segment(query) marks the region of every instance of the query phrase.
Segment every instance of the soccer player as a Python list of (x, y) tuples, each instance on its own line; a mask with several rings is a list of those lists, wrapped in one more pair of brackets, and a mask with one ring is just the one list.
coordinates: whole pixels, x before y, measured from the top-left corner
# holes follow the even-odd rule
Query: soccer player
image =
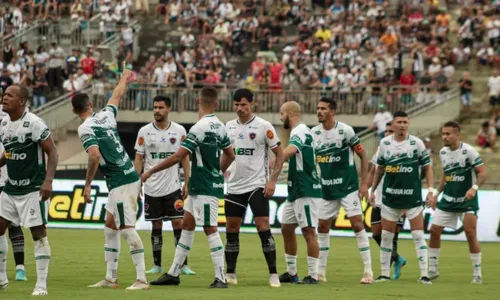
[[(52, 184), (58, 161), (58, 154), (49, 129), (43, 120), (26, 110), (29, 93), (27, 89), (15, 84), (8, 87), (3, 98), (3, 104), (2, 108), (8, 115), (2, 120), (0, 128), (0, 139), (5, 149), (0, 160), (0, 167), (7, 165), (8, 180), (2, 192), (0, 203), (0, 289), (7, 288), (9, 283), (6, 276), (6, 258), (8, 247), (5, 233), (10, 223), (16, 226), (22, 224), (31, 231), (34, 242), (37, 273), (37, 281), (32, 295), (47, 295), (47, 279), (51, 250), (47, 235), (46, 223), (47, 212), (45, 202), (50, 198), (52, 191)], [(46, 165), (44, 153), (49, 158)]]
[[(381, 234), (382, 230), (381, 221), (382, 192), (383, 177), (375, 192), (375, 202), (369, 202), (372, 207), (371, 216), (371, 226), (372, 236), (379, 246), (381, 242)], [(396, 231), (394, 237), (391, 258), (391, 264), (394, 264), (394, 273), (391, 278), (395, 280), (399, 279), (401, 275), (401, 270), (407, 263), (406, 259), (398, 253), (398, 235), (404, 224), (404, 217), (398, 219)], [(371, 186), (377, 165), (378, 147), (377, 152), (373, 155), (372, 160), (369, 165), (369, 177), (367, 181)], [(392, 127), (392, 122), (386, 123), (385, 136), (393, 135), (394, 131)]]
[[(185, 183), (181, 191), (181, 183), (179, 175), (179, 168), (170, 168), (154, 175), (144, 186), (145, 196), (145, 221), (152, 221), (152, 229), (151, 240), (153, 252), (154, 267), (145, 274), (163, 273), (161, 265), (163, 239), (162, 234), (163, 220), (170, 220), (173, 228), (175, 245), (179, 242), (182, 229), (182, 224), (184, 200), (187, 195), (187, 184)], [(141, 128), (139, 131), (135, 147), (136, 152), (135, 159), (135, 167), (139, 175), (143, 170), (147, 171), (178, 150), (186, 135), (184, 127), (168, 119), (168, 114), (171, 108), (171, 98), (159, 95), (153, 99), (154, 121)], [(189, 158), (187, 155), (181, 162), (186, 180), (189, 176)], [(192, 275), (196, 274), (187, 266), (187, 258), (181, 272), (186, 275)]]
[[(473, 284), (482, 284), (481, 259), (481, 251), (476, 232), (477, 218), (477, 213), (479, 209), (477, 191), (486, 180), (486, 172), (484, 164), (475, 148), (468, 144), (460, 141), (460, 125), (455, 122), (446, 122), (442, 128), (442, 139), (445, 146), (439, 151), (443, 169), (443, 175), (432, 203), (434, 211), (430, 232), (431, 236), (429, 246), (429, 274), (431, 279), (439, 278), (438, 263), (440, 251), (440, 240), (444, 227), (456, 228), (458, 219), (462, 219), (465, 234), (468, 242), (473, 269)], [(441, 200), (437, 204), (437, 198), (442, 191), (443, 193)]]
[[(151, 282), (152, 285), (180, 285), (179, 275), (193, 244), (196, 225), (202, 225), (208, 239), (212, 261), (215, 269), (215, 279), (209, 288), (228, 288), (224, 272), (224, 248), (219, 234), (217, 230), (217, 223), (219, 199), (223, 197), (224, 179), (223, 174), (234, 160), (235, 155), (224, 125), (214, 114), (215, 109), (218, 105), (217, 92), (214, 87), (204, 87), (198, 99), (200, 120), (191, 128), (186, 138), (182, 143), (180, 148), (168, 158), (142, 174), (141, 179), (145, 183), (153, 174), (177, 165), (188, 155), (192, 156), (191, 175), (188, 186), (188, 198), (184, 207), (183, 230), (175, 252), (174, 260), (169, 271), (155, 281)], [(223, 153), (221, 157), (220, 153), (221, 149)]]
[(426, 198), (426, 204), (429, 205), (433, 196), (433, 173), (429, 158), (422, 141), (418, 138), (408, 134), (409, 120), (408, 115), (402, 111), (396, 111), (392, 123), (394, 134), (383, 138), (380, 142), (377, 160), (377, 166), (371, 189), (370, 201), (375, 202), (375, 192), (382, 178), (383, 178), (381, 215), (382, 219), (382, 238), (380, 248), (381, 275), (374, 281), (378, 283), (390, 281), (390, 265), (393, 241), (398, 221), (405, 212), (409, 220), (421, 273), (419, 281), (425, 284), (431, 284), (428, 274), (428, 249), (424, 238), (423, 205), (421, 189), (420, 166), (425, 173), (429, 191)]
[(291, 129), (289, 144), (284, 150), (284, 157), (289, 161), (288, 184), (288, 195), (287, 200), (283, 206), (282, 217), (282, 231), (284, 242), (287, 271), (280, 276), (280, 282), (299, 283), (296, 264), (297, 256), (297, 244), (295, 232), (297, 224), (301, 229), (307, 245), (308, 276), (303, 279), (302, 284), (318, 284), (318, 276), (319, 248), (316, 233), (318, 222), (318, 216), (317, 207), (322, 195), (321, 185), (316, 170), (317, 166), (314, 148), (314, 139), (308, 127), (301, 122), (300, 107), (297, 102), (291, 101), (282, 105), (280, 109), (280, 116), (285, 129)]
[[(364, 149), (352, 127), (335, 119), (337, 105), (336, 101), (330, 98), (321, 98), (317, 106), (317, 114), (320, 124), (312, 129), (315, 147), (316, 161), (320, 167), (323, 198), (318, 201), (318, 214), (319, 222), (318, 226), (319, 254), (319, 279), (326, 283), (326, 269), (330, 243), (329, 233), (333, 220), (338, 216), (341, 205), (345, 210), (355, 232), (358, 247), (364, 266), (364, 275), (359, 283), (366, 284), (373, 284), (373, 274), (371, 264), (371, 257), (368, 236), (364, 227), (361, 203), (360, 199), (367, 199), (368, 193), (366, 178), (368, 174), (368, 159)], [(361, 159), (361, 183), (358, 185), (358, 176), (354, 160), (354, 152)]]
[[(24, 263), (24, 235), (21, 226), (16, 226), (11, 223), (8, 228), (9, 238), (11, 242), (14, 256), (14, 260), (16, 265), (16, 270), (15, 281), (27, 281)], [(7, 166), (0, 167), (0, 193), (1, 193), (5, 185), (8, 178), (7, 173)], [(0, 122), (5, 117), (9, 115), (0, 109)], [(4, 153), (4, 148), (2, 143), (0, 141), (0, 153)], [(0, 90), (0, 95), (2, 95), (1, 88)]]
[[(240, 227), (248, 205), (250, 205), (261, 242), (262, 249), (267, 263), (270, 275), (269, 281), (270, 287), (279, 287), (280, 283), (276, 267), (276, 250), (275, 241), (271, 233), (269, 222), (269, 199), (274, 193), (278, 177), (281, 171), (284, 160), (283, 153), (279, 139), (273, 126), (267, 121), (254, 115), (252, 109), (254, 95), (249, 89), (239, 89), (234, 93), (233, 100), (238, 118), (227, 123), (226, 128), (236, 156), (235, 161), (228, 170), (227, 191), (225, 199), (226, 233), (227, 239), (225, 255), (227, 266), (227, 282), (233, 284), (237, 284), (236, 265), (240, 247), (239, 240)], [(269, 175), (268, 166), (268, 151), (269, 147), (275, 156), (273, 172)]]
[(146, 278), (143, 243), (135, 228), (140, 186), (139, 175), (122, 145), (117, 129), (116, 117), (120, 100), (125, 94), (128, 77), (133, 73), (124, 66), (122, 76), (105, 108), (95, 114), (88, 94), (78, 93), (72, 99), (73, 112), (84, 122), (78, 127), (78, 133), (84, 148), (88, 155), (88, 165), (83, 196), (87, 204), (92, 203), (92, 181), (98, 168), (104, 174), (109, 191), (108, 201), (105, 206), (106, 211), (105, 236), (105, 260), (107, 264), (107, 271), (104, 279), (88, 287), (118, 288), (117, 276), (118, 262), (121, 245), (120, 234), (127, 242), (137, 274), (136, 280), (127, 290), (146, 290), (150, 288)]

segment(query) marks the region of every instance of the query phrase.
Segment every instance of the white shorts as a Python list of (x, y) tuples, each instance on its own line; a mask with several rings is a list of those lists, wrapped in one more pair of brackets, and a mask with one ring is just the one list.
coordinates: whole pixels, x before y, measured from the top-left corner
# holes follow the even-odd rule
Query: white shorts
[(344, 209), (348, 218), (358, 215), (362, 215), (362, 211), (361, 204), (359, 199), (358, 190), (349, 194), (345, 197), (337, 200), (329, 200), (319, 199), (318, 204), (318, 220), (326, 220), (332, 218), (336, 218), (339, 214), (341, 205)]
[(184, 201), (184, 210), (192, 214), (195, 219), (196, 225), (201, 226), (209, 226), (213, 227), (218, 225), (217, 219), (218, 219), (219, 200), (217, 197), (204, 195), (191, 195)]
[(36, 191), (25, 195), (9, 195), (5, 193), (1, 193), (0, 208), (0, 216), (9, 221), (14, 225), (17, 226), (23, 225), (25, 228), (29, 228), (47, 224), (47, 205), (49, 201), (43, 202), (41, 200), (40, 192)]
[(382, 203), (381, 211), (381, 215), (383, 219), (394, 222), (398, 222), (403, 215), (405, 213), (409, 221), (417, 217), (421, 214), (423, 210), (423, 206), (419, 206), (409, 209), (399, 209), (391, 208), (383, 204)]
[(116, 228), (120, 228), (123, 224), (123, 226), (131, 226), (135, 227), (137, 219), (138, 202), (137, 201), (140, 190), (140, 180), (135, 182), (120, 186), (111, 190), (108, 196), (108, 200), (105, 206), (105, 209), (114, 216)]
[(433, 214), (431, 224), (443, 227), (449, 227), (455, 229), (457, 228), (457, 223), (459, 218), (463, 223), (463, 221), (466, 213), (467, 214), (472, 214), (477, 216), (477, 212), (475, 211), (459, 212), (449, 212), (438, 209), (437, 208)]
[(298, 224), (300, 228), (311, 227), (317, 228), (318, 223), (318, 203), (323, 199), (317, 198), (306, 197), (297, 199), (293, 202), (287, 201), (283, 204), (282, 219), (281, 224)]

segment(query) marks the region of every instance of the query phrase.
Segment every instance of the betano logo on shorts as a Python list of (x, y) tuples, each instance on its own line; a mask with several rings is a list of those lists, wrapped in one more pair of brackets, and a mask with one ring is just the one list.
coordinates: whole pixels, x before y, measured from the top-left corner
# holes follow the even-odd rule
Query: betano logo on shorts
[(5, 151), (4, 154), (5, 158), (9, 160), (25, 160), (27, 158), (27, 154), (25, 153), (14, 153), (9, 151)]
[(385, 172), (388, 173), (412, 173), (413, 171), (413, 167), (407, 166), (399, 166), (401, 165), (395, 166), (391, 166), (389, 165), (385, 167)]
[(461, 182), (465, 181), (465, 176), (458, 176), (454, 174), (450, 175), (445, 176), (445, 181), (448, 182)]
[(317, 163), (327, 163), (340, 162), (341, 158), (340, 156), (324, 155), (317, 155), (316, 157)]

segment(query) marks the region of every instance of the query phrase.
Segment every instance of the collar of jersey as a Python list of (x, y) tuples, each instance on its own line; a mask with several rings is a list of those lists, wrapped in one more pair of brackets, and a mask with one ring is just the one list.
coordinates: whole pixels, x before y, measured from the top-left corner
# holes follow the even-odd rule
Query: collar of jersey
[(394, 134), (391, 135), (393, 141), (400, 143), (401, 143), (405, 141), (409, 140), (410, 134), (407, 135), (407, 137), (404, 141), (400, 142), (399, 142), (394, 139)]
[(212, 114), (208, 114), (204, 116), (202, 117), (204, 118), (209, 117), (213, 117), (216, 115)]
[(301, 124), (302, 124), (304, 123), (300, 122), (296, 124), (293, 129), (294, 129)]
[(246, 125), (250, 123), (254, 120), (256, 116), (254, 114), (253, 116), (250, 120), (243, 124), (239, 122), (239, 119), (236, 119), (237, 123), (241, 125)]
[(323, 125), (321, 125), (321, 127), (324, 131), (328, 131), (336, 129), (338, 125), (338, 121), (336, 120), (335, 119), (335, 123), (333, 128), (329, 130), (325, 129)]
[(171, 121), (169, 121), (168, 125), (165, 129), (161, 129), (156, 126), (155, 123), (156, 122), (152, 122), (153, 127), (157, 130), (160, 131), (164, 131), (168, 130), (171, 126)]

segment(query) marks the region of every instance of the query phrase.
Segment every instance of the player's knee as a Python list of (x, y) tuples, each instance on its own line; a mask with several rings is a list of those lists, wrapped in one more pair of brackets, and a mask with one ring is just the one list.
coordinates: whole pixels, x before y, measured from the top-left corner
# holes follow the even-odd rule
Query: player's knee
[(163, 221), (161, 220), (154, 220), (156, 221), (152, 221), (152, 228), (155, 229), (160, 229), (160, 230), (162, 229)]
[(45, 237), (47, 236), (45, 226), (38, 226), (34, 227), (31, 227), (30, 230), (31, 231), (33, 240), (36, 241), (40, 240)]
[(324, 220), (320, 220), (318, 223), (318, 232), (321, 233), (329, 233), (331, 225), (331, 222), (326, 221)]
[(266, 217), (262, 218), (255, 218), (255, 222), (256, 228), (258, 232), (266, 231), (266, 230), (270, 229), (269, 221), (270, 220)]
[(359, 232), (365, 229), (364, 226), (363, 222), (362, 217), (358, 215), (350, 218), (351, 225), (353, 229), (355, 232)]
[(290, 236), (288, 235), (293, 235), (295, 231), (295, 227), (287, 224), (283, 224), (285, 225), (282, 225), (281, 230), (282, 234), (285, 235)]
[(476, 238), (476, 228), (471, 226), (469, 227), (464, 227), (464, 230), (467, 240), (472, 240)]
[(19, 240), (24, 239), (23, 231), (22, 230), (20, 226), (12, 226), (8, 228), (9, 238), (11, 240)]
[(212, 234), (217, 232), (217, 227), (215, 226), (204, 226), (203, 228), (206, 235), (208, 236)]
[(430, 229), (430, 232), (431, 236), (435, 236), (436, 237), (440, 236), (443, 230), (443, 228), (439, 226), (432, 225)]

